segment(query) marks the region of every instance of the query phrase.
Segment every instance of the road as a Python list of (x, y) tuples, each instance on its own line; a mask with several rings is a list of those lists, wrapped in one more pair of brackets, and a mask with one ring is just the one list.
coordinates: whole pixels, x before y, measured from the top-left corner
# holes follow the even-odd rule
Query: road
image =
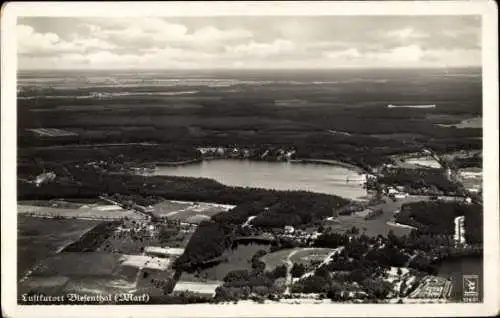
[(293, 265), (292, 260), (291, 262), (291, 257), (297, 253), (298, 251), (299, 250), (294, 250), (294, 251), (290, 253), (285, 261), (287, 268), (286, 280), (285, 285), (286, 283), (286, 289), (284, 293), (285, 295), (289, 295), (290, 294), (290, 290), (292, 283), (292, 277), (293, 279), (291, 272)]
[(287, 267), (286, 282), (286, 289), (284, 293), (285, 295), (289, 295), (290, 293), (290, 288), (293, 282), (293, 278), (291, 272), (291, 271), (293, 267), (293, 263), (290, 259), (298, 252), (306, 250), (312, 250), (315, 248), (305, 248), (303, 249), (297, 249), (288, 254), (287, 259), (284, 261)]

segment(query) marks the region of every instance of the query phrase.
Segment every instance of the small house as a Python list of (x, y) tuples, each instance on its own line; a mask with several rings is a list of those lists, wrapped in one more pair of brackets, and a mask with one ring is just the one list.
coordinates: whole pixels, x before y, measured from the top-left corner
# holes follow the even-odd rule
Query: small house
[(296, 231), (295, 230), (293, 226), (285, 226), (284, 228), (284, 232), (288, 234), (292, 234)]

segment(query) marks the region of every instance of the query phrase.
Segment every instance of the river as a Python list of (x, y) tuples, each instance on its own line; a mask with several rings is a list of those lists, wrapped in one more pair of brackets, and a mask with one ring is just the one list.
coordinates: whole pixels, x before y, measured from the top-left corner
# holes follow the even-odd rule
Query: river
[(204, 162), (175, 166), (165, 166), (157, 167), (156, 171), (157, 175), (211, 178), (225, 185), (232, 186), (250, 187), (280, 190), (299, 190), (336, 195), (351, 199), (359, 198), (368, 195), (362, 184), (363, 176), (356, 171), (345, 167), (331, 165), (307, 163), (272, 162), (241, 160), (209, 160)]

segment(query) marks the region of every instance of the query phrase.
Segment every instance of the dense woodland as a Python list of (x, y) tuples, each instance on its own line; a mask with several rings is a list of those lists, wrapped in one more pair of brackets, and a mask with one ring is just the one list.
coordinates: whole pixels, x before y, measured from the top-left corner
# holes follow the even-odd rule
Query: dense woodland
[(396, 168), (389, 171), (377, 180), (379, 184), (397, 185), (405, 187), (409, 193), (417, 195), (422, 194), (431, 194), (438, 195), (442, 194), (451, 195), (455, 195), (460, 193), (460, 188), (455, 184), (449, 181), (446, 177), (442, 169), (412, 169)]
[(232, 244), (231, 236), (233, 228), (213, 222), (205, 221), (200, 224), (187, 245), (184, 254), (176, 260), (174, 266), (176, 269), (190, 271), (212, 260), (220, 257)]
[(62, 252), (92, 252), (96, 251), (103, 242), (112, 235), (116, 227), (120, 225), (120, 221), (114, 221), (110, 222), (104, 222), (100, 223), (91, 230), (87, 232), (78, 240), (65, 247)]
[[(119, 132), (120, 138), (109, 138), (101, 137), (101, 132), (96, 133), (98, 140), (72, 137), (42, 138), (22, 133), (18, 142), (27, 146), (19, 148), (19, 158), (28, 161), (36, 157), (46, 162), (55, 162), (62, 163), (106, 160), (132, 162), (139, 164), (147, 163), (175, 162), (200, 159), (200, 154), (194, 148), (210, 145), (255, 149), (274, 148), (292, 148), (296, 150), (295, 157), (303, 159), (332, 159), (354, 164), (366, 169), (378, 166), (387, 161), (388, 156), (398, 154), (419, 151), (424, 147), (429, 147), (438, 152), (443, 152), (464, 149), (482, 149), (482, 140), (455, 137), (448, 137), (441, 139), (420, 141), (413, 139), (408, 141), (396, 139), (377, 138), (365, 135), (336, 135), (321, 131), (303, 132), (299, 131), (271, 132), (266, 130), (261, 133), (241, 136), (237, 133), (229, 132), (229, 134), (190, 138), (188, 132), (178, 128), (173, 131), (169, 128), (163, 131), (153, 131), (141, 138), (142, 131), (125, 132), (132, 138), (125, 138)], [(130, 143), (149, 142), (161, 144), (155, 145), (125, 145), (109, 147), (84, 147), (85, 144), (91, 145), (101, 143), (124, 143)], [(169, 136), (168, 140), (157, 140), (156, 135)], [(64, 147), (49, 147), (54, 145), (64, 145)]]
[(476, 154), (470, 157), (462, 157), (464, 158), (458, 157), (454, 158), (452, 163), (451, 164), (452, 168), (458, 169), (465, 168), (469, 168), (474, 167), (481, 168), (483, 163), (483, 159), (481, 154)]
[[(318, 90), (317, 86), (304, 86), (293, 94), (303, 95), (312, 105), (288, 107), (278, 107), (274, 105), (274, 100), (282, 98), (281, 87), (257, 94), (252, 90), (245, 92), (248, 87), (242, 86), (237, 94), (228, 94), (202, 87), (195, 88), (201, 92), (191, 102), (194, 107), (177, 107), (182, 100), (150, 97), (133, 97), (106, 99), (51, 98), (18, 99), (18, 140), (20, 157), (32, 158), (36, 155), (47, 161), (50, 157), (59, 162), (84, 159), (95, 160), (102, 157), (115, 158), (122, 153), (127, 160), (176, 161), (195, 159), (198, 155), (192, 148), (207, 145), (248, 147), (255, 148), (272, 146), (293, 147), (298, 158), (336, 159), (364, 166), (376, 166), (385, 161), (388, 155), (421, 150), (423, 146), (442, 152), (463, 149), (482, 149), (482, 130), (478, 128), (468, 128), (442, 127), (435, 124), (450, 124), (472, 116), (481, 115), (481, 83), (470, 83), (462, 89), (449, 88), (461, 83), (450, 83), (448, 90), (416, 92), (413, 85), (403, 87), (404, 95), (417, 102), (425, 96), (441, 104), (438, 108), (423, 111), (419, 109), (388, 109), (385, 102), (373, 103), (378, 100), (391, 101), (397, 81), (388, 86), (383, 86), (359, 94), (357, 84), (333, 92), (327, 89)], [(52, 148), (46, 154), (38, 148), (35, 152), (25, 149), (37, 146), (67, 145), (72, 146), (106, 143), (130, 143), (134, 142), (160, 143), (158, 147), (143, 149), (134, 146), (102, 150), (94, 149), (65, 151)], [(44, 127), (66, 129), (76, 132), (78, 136), (56, 137), (40, 137), (25, 129)], [(49, 88), (37, 95), (56, 95), (60, 93)], [(78, 90), (75, 94), (86, 94), (85, 90)], [(20, 94), (33, 94), (27, 91)]]
[(451, 235), (454, 231), (454, 218), (458, 216), (465, 216), (465, 234), (467, 242), (474, 244), (483, 242), (483, 206), (475, 204), (467, 204), (456, 202), (428, 201), (420, 201), (422, 202), (409, 203), (403, 205), (400, 212), (395, 216), (398, 223), (410, 225), (416, 227), (421, 233)]

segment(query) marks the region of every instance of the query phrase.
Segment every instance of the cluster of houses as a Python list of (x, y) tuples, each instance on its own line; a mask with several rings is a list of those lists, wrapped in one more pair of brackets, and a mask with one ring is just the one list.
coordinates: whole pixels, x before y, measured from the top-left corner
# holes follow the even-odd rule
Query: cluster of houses
[(115, 231), (118, 232), (125, 232), (142, 233), (148, 236), (152, 237), (158, 234), (159, 228), (153, 224), (148, 222), (142, 222), (133, 220), (123, 221), (122, 225), (118, 226)]
[(184, 248), (161, 247), (156, 246), (148, 246), (144, 248), (144, 254), (151, 257), (166, 258), (177, 258), (181, 256), (184, 252)]
[(385, 194), (396, 199), (403, 199), (409, 196), (409, 195), (402, 186), (398, 186), (392, 187), (394, 186), (390, 186), (384, 189)]
[(322, 234), (316, 231), (312, 233), (309, 233), (305, 231), (298, 229), (296, 229), (292, 226), (285, 226), (283, 230), (283, 233), (278, 234), (277, 237), (279, 238), (295, 240), (296, 241), (303, 244), (307, 244), (312, 242), (318, 238), (318, 237)]

